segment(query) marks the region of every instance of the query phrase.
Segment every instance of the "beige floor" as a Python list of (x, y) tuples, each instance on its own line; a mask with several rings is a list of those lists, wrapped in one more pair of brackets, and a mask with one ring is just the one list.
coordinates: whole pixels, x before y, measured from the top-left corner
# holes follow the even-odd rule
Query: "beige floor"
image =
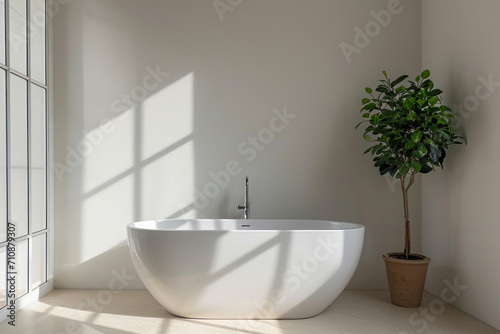
[(277, 333), (332, 334), (339, 333), (402, 334), (425, 333), (431, 334), (460, 333), (500, 333), (500, 332), (473, 318), (451, 306), (447, 305), (444, 310), (440, 308), (441, 302), (428, 295), (424, 296), (423, 307), (428, 308), (427, 313), (420, 314), (418, 309), (405, 309), (394, 306), (389, 303), (387, 291), (377, 290), (347, 290), (324, 312), (317, 317), (301, 320), (274, 320), (250, 322), (243, 320), (202, 320), (178, 318), (170, 315), (156, 302), (146, 290), (127, 290), (114, 294), (108, 291), (86, 290), (55, 290), (37, 302), (31, 304), (17, 314), (16, 327), (9, 326), (5, 321), (0, 324), (0, 333), (53, 334), (73, 333), (86, 334), (109, 333), (169, 333), (192, 334), (255, 333), (266, 334)]

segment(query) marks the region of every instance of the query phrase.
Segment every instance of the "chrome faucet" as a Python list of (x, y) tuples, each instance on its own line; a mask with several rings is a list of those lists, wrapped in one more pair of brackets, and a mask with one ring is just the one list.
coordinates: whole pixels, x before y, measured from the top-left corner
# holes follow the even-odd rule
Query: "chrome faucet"
[(244, 201), (245, 201), (243, 205), (238, 205), (237, 208), (239, 210), (243, 210), (244, 215), (244, 219), (249, 219), (249, 211), (250, 207), (249, 202), (249, 183), (248, 176), (246, 176), (245, 179), (245, 194)]

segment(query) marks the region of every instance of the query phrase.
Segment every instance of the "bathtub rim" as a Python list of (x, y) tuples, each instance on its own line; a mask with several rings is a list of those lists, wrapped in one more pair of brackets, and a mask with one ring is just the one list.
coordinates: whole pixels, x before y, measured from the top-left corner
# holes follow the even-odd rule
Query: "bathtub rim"
[[(133, 222), (127, 224), (127, 230), (153, 231), (188, 232), (242, 232), (246, 233), (253, 232), (295, 232), (299, 233), (306, 232), (328, 232), (341, 231), (345, 232), (350, 231), (363, 231), (366, 229), (364, 225), (357, 223), (325, 220), (303, 219), (234, 219), (225, 219), (203, 218), (198, 219), (170, 219), (148, 220)], [(161, 222), (170, 222), (189, 221), (196, 221), (201, 222), (205, 221), (210, 222), (216, 221), (221, 222), (236, 222), (244, 224), (246, 222), (258, 221), (283, 222), (293, 222), (291, 223), (305, 222), (336, 223), (345, 225), (348, 228), (326, 229), (328, 228), (308, 229), (298, 229), (294, 228), (286, 229), (255, 229), (239, 227), (240, 228), (220, 229), (161, 229), (156, 227), (140, 226), (143, 225)]]

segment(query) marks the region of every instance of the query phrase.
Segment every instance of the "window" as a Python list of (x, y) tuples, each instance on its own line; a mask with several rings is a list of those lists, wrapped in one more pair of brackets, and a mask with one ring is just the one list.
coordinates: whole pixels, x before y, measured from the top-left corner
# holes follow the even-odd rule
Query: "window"
[[(47, 282), (47, 264), (49, 229), (47, 213), (48, 197), (48, 125), (47, 40), (45, 1), (35, 0), (0, 0), (0, 322), (11, 298), (19, 300), (34, 292)], [(15, 265), (15, 297), (9, 296), (11, 290), (7, 283), (7, 275), (12, 269), (10, 259)], [(14, 247), (8, 249), (10, 232), (15, 231)]]

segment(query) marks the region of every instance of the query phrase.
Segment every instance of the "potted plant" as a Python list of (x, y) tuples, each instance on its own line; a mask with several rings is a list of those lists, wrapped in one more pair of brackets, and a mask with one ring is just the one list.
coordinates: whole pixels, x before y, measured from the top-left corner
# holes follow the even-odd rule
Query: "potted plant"
[(387, 73), (383, 71), (384, 78), (374, 91), (370, 88), (365, 89), (370, 97), (363, 99), (361, 113), (364, 120), (355, 127), (367, 123), (363, 138), (375, 144), (366, 150), (363, 154), (372, 153), (374, 166), (378, 167), (381, 175), (389, 174), (400, 180), (403, 200), (405, 231), (404, 251), (384, 254), (384, 259), (392, 304), (404, 307), (420, 307), (427, 269), (430, 258), (423, 255), (411, 253), (410, 223), (408, 205), (408, 191), (413, 184), (417, 173), (429, 173), (437, 167), (443, 168), (443, 162), (446, 156), (446, 151), (451, 144), (462, 144), (463, 138), (455, 133), (459, 130), (451, 126), (454, 119), (451, 109), (441, 103), (441, 90), (435, 88), (434, 83), (429, 79), (430, 71), (425, 69), (414, 81), (406, 82), (408, 75), (403, 75), (392, 81), (388, 78)]

